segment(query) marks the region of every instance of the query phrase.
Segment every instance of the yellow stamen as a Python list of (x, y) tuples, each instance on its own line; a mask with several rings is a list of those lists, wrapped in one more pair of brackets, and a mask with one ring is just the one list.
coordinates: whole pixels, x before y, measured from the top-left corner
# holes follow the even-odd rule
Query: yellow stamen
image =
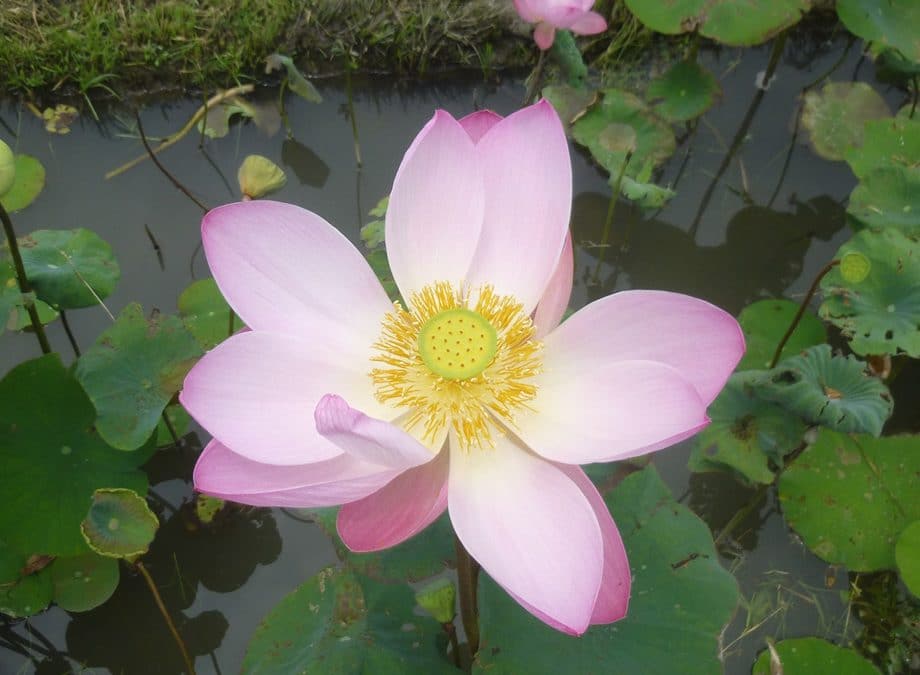
[(385, 316), (379, 340), (373, 345), (378, 353), (372, 360), (382, 365), (370, 372), (378, 400), (399, 409), (407, 429), (420, 428), (424, 440), (436, 439), (447, 425), (451, 426), (464, 449), (493, 447), (494, 418), (510, 428), (515, 428), (514, 417), (518, 410), (529, 407), (536, 394), (536, 387), (530, 380), (539, 372), (541, 343), (534, 339), (535, 328), (519, 302), (509, 296), (498, 296), (490, 286), (483, 286), (473, 307), (469, 307), (469, 297), (445, 282), (437, 282), (412, 295), (407, 309), (395, 302), (393, 311)]

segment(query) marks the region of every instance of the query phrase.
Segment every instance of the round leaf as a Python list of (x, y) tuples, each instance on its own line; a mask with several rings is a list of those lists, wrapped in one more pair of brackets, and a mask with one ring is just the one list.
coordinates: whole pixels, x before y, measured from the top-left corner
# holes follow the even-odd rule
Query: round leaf
[(839, 327), (850, 342), (851, 349), (858, 354), (895, 354), (903, 352), (912, 357), (920, 357), (920, 241), (893, 229), (877, 232), (866, 230), (858, 233), (839, 249), (837, 257), (841, 258), (851, 253), (858, 253), (868, 259), (871, 267), (869, 275), (861, 282), (851, 283), (845, 279), (841, 270), (835, 268), (823, 278), (821, 286), (825, 299), (819, 310), (820, 316)]
[(123, 450), (132, 450), (143, 445), (155, 430), (163, 410), (180, 387), (187, 372), (202, 353), (198, 344), (179, 319), (171, 316), (159, 316), (146, 320), (140, 306), (135, 302), (124, 309), (113, 326), (103, 332), (95, 344), (78, 359), (75, 374), (95, 405), (98, 416), (96, 426), (101, 436), (114, 447)]
[(851, 571), (869, 571), (895, 567), (895, 544), (899, 535), (909, 523), (920, 518), (920, 500), (916, 499), (920, 485), (920, 436), (898, 436), (876, 439), (866, 435), (848, 435), (822, 429), (817, 439), (782, 475), (779, 481), (779, 497), (787, 521), (816, 555), (831, 563), (846, 565)]
[(9, 146), (0, 138), (0, 199), (8, 192), (15, 182), (15, 157)]
[(737, 471), (747, 482), (769, 484), (775, 477), (769, 462), (781, 467), (782, 458), (801, 444), (806, 427), (802, 421), (777, 404), (758, 399), (750, 384), (763, 376), (757, 370), (733, 374), (725, 387), (708, 409), (708, 414), (712, 421), (695, 439), (695, 445), (689, 460), (689, 468), (696, 472), (726, 469)]
[(0, 204), (9, 212), (14, 212), (26, 208), (41, 192), (45, 183), (45, 170), (42, 164), (36, 158), (26, 155), (15, 155), (15, 178), (12, 186), (0, 199)]
[(846, 153), (846, 160), (857, 177), (863, 179), (873, 170), (885, 167), (905, 167), (916, 166), (917, 159), (920, 155), (920, 119), (913, 119), (905, 117), (892, 117), (867, 122), (864, 126), (863, 133), (864, 142), (859, 147), (851, 147)]
[(390, 585), (377, 584), (347, 571), (330, 568), (322, 571), (285, 598), (265, 618), (256, 631), (248, 647), (240, 672), (247, 674), (334, 673), (370, 673), (385, 675), (408, 673), (445, 674), (458, 672), (436, 648), (435, 635), (442, 629), (432, 619), (413, 614), (414, 602), (412, 590), (404, 584)]
[(626, 4), (632, 13), (644, 24), (656, 32), (674, 34), (697, 31), (704, 36), (732, 46), (748, 46), (761, 43), (778, 34), (784, 29), (797, 23), (810, 8), (811, 0), (749, 0), (741, 4), (736, 0), (675, 0), (667, 2), (650, 2), (646, 0), (626, 0)]
[(871, 262), (867, 257), (860, 253), (855, 251), (851, 251), (840, 257), (840, 272), (844, 281), (850, 284), (860, 283), (868, 277), (871, 271)]
[[(837, 675), (879, 675), (879, 670), (855, 651), (837, 646), (818, 638), (809, 637), (785, 640), (776, 644), (774, 648), (781, 664), (783, 675), (813, 675), (817, 673), (833, 673)], [(770, 663), (771, 657), (769, 649), (760, 654), (753, 667), (752, 675), (772, 675), (776, 672)]]
[(570, 124), (590, 106), (596, 102), (597, 92), (591, 89), (575, 87), (565, 84), (555, 84), (543, 88), (542, 93), (543, 97), (551, 103), (568, 131)]
[(869, 172), (851, 194), (847, 213), (855, 220), (855, 224), (878, 229), (896, 228), (912, 236), (920, 236), (920, 167), (884, 166)]
[(757, 394), (765, 399), (775, 401), (808, 422), (845, 432), (867, 432), (876, 436), (880, 434), (884, 423), (892, 413), (893, 404), (888, 389), (880, 380), (867, 374), (865, 364), (854, 357), (832, 356), (830, 345), (825, 344), (807, 349), (802, 355), (783, 360), (775, 369), (764, 374), (756, 384)]
[(634, 577), (628, 615), (615, 624), (593, 627), (577, 640), (550, 628), (529, 614), (483, 573), (480, 582), (481, 647), (473, 672), (482, 674), (631, 673), (673, 673), (677, 664), (682, 675), (709, 674), (722, 671), (719, 656), (720, 633), (733, 614), (738, 598), (736, 579), (719, 564), (709, 528), (687, 508), (676, 502), (653, 466), (629, 476), (604, 499), (619, 524)]
[(910, 60), (920, 63), (920, 41), (917, 37), (917, 30), (920, 25), (920, 4), (913, 0), (837, 0), (837, 14), (848, 30), (867, 41), (871, 41), (897, 49)]
[(820, 92), (813, 90), (806, 92), (801, 115), (801, 124), (807, 130), (815, 152), (826, 159), (842, 160), (850, 148), (863, 145), (863, 128), (866, 121), (889, 117), (891, 113), (883, 98), (869, 85), (863, 82), (832, 82), (824, 86)]
[[(20, 294), (19, 301), (14, 305), (9, 313), (6, 324), (6, 329), (13, 331), (19, 331), (34, 332), (29, 314), (23, 300), (24, 296)], [(36, 309), (40, 323), (45, 326), (58, 318), (59, 313), (42, 301), (34, 298), (34, 292), (31, 295), (34, 300), (34, 305)]]
[[(782, 299), (759, 300), (744, 308), (737, 318), (743, 331), (746, 342), (746, 352), (736, 370), (764, 369), (769, 367), (777, 346), (791, 324), (799, 307), (797, 303)], [(811, 346), (824, 343), (828, 337), (822, 322), (810, 312), (806, 311), (782, 350), (781, 359), (794, 355)]]
[(902, 578), (906, 586), (915, 596), (920, 597), (920, 520), (916, 520), (906, 527), (899, 536), (895, 549), (895, 559)]
[(91, 230), (80, 228), (71, 230), (38, 230), (18, 240), (26, 273), (39, 299), (54, 307), (62, 309), (71, 309), (94, 306), (111, 294), (120, 276), (120, 270), (110, 246)]
[(181, 293), (178, 299), (179, 317), (204, 350), (210, 349), (227, 338), (231, 333), (244, 327), (242, 321), (234, 315), (231, 322), (231, 310), (213, 279), (209, 278), (194, 282)]
[(89, 512), (81, 524), (81, 531), (91, 549), (102, 556), (132, 559), (145, 554), (155, 535), (159, 525), (157, 517), (148, 507), (146, 501), (133, 491), (126, 489), (100, 489), (95, 491)]
[(42, 558), (38, 565), (34, 564), (38, 557), (34, 557), (31, 566), (29, 558), (0, 540), (0, 613), (15, 617), (25, 617), (34, 615), (44, 610), (52, 601), (53, 589), (50, 574), (46, 568), (50, 558)]
[(647, 92), (647, 97), (655, 106), (656, 112), (666, 119), (672, 121), (686, 121), (700, 116), (711, 107), (722, 91), (714, 75), (695, 61), (683, 61), (672, 66), (667, 72), (650, 83)]
[(53, 354), (23, 363), (12, 369), (0, 382), (0, 492), (0, 538), (22, 552), (63, 556), (84, 553), (89, 551), (80, 533), (80, 522), (85, 516), (95, 490), (104, 487), (124, 487), (145, 495), (147, 488), (146, 475), (135, 468), (149, 457), (148, 452), (122, 453), (106, 445), (92, 429), (95, 415), (92, 404), (79, 384), (62, 364), (59, 356)]
[(116, 560), (90, 553), (83, 555), (56, 559), (51, 568), (51, 575), (54, 591), (54, 600), (62, 609), (72, 612), (88, 611), (97, 607), (109, 599), (114, 592), (119, 582), (119, 568)]

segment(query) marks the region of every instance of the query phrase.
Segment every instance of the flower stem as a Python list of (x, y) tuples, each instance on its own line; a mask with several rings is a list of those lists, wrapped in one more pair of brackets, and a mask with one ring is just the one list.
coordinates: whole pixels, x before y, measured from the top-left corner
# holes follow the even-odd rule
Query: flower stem
[(22, 295), (24, 305), (30, 318), (31, 324), (44, 354), (50, 354), (52, 350), (39, 317), (31, 295), (32, 288), (28, 280), (19, 250), (18, 244), (12, 222), (5, 208), (0, 203), (0, 216), (13, 262), (19, 288)]
[(66, 313), (62, 308), (59, 314), (64, 329), (75, 355), (78, 359), (81, 355), (81, 351), (74, 335), (68, 321)]
[(141, 561), (138, 561), (133, 564), (143, 577), (154, 598), (156, 604), (178, 646), (188, 671), (188, 675), (195, 675), (195, 671), (194, 666), (183, 641), (175, 626), (161, 597), (153, 579)]
[(791, 323), (789, 327), (777, 346), (769, 366), (770, 369), (774, 368), (780, 359), (781, 353), (787, 342), (795, 330), (817, 290), (819, 283), (829, 271), (839, 264), (840, 260), (831, 260), (819, 273), (814, 280)]
[(479, 565), (469, 554), (464, 547), (459, 538), (455, 536), (455, 543), (457, 559), (458, 590), (461, 618), (466, 635), (471, 659), (474, 658), (479, 648), (479, 630), (477, 593), (479, 569)]

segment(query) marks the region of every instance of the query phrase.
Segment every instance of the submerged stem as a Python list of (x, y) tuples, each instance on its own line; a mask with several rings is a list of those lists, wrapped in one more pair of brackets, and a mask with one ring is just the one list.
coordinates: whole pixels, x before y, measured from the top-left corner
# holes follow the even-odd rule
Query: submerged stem
[(457, 558), (458, 591), (461, 617), (469, 648), (471, 660), (479, 650), (479, 632), (477, 592), (479, 571), (479, 565), (468, 553), (459, 538), (455, 536), (455, 543)]
[(9, 215), (0, 203), (0, 216), (13, 262), (19, 288), (23, 298), (23, 303), (30, 318), (30, 321), (43, 353), (48, 354), (52, 352), (51, 348), (33, 300), (31, 298), (32, 288), (28, 280), (20, 253), (13, 225)]
[(137, 561), (133, 565), (140, 573), (143, 577), (154, 598), (156, 604), (178, 646), (187, 669), (189, 675), (195, 675), (195, 668), (184, 643), (173, 622), (151, 575), (141, 561)]
[(835, 259), (828, 263), (819, 273), (814, 280), (791, 323), (789, 327), (777, 346), (769, 366), (770, 369), (774, 368), (780, 359), (781, 353), (784, 347), (796, 328), (809, 304), (817, 291), (818, 286), (820, 282), (828, 272), (841, 262)]

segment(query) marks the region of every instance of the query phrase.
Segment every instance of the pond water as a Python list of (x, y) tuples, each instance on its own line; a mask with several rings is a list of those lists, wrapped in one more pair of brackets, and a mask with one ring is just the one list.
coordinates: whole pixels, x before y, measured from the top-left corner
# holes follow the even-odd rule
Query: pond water
[[(620, 202), (607, 248), (600, 245), (610, 192), (605, 174), (583, 153), (573, 149), (575, 190), (572, 224), (576, 245), (575, 307), (614, 291), (631, 288), (667, 289), (701, 296), (735, 314), (754, 299), (783, 296), (799, 300), (816, 274), (848, 236), (843, 203), (856, 182), (846, 165), (819, 159), (793, 132), (798, 92), (843, 57), (835, 79), (873, 78), (873, 66), (840, 40), (792, 42), (745, 135), (743, 146), (719, 177), (718, 170), (755, 94), (757, 73), (765, 69), (769, 49), (707, 51), (702, 60), (719, 76), (724, 93), (720, 101), (684, 139), (658, 182), (676, 188), (677, 196), (660, 212), (646, 213)], [(379, 78), (355, 83), (353, 103), (364, 167), (356, 167), (346, 93), (338, 83), (319, 86), (326, 101), (316, 106), (291, 97), (286, 101), (290, 130), (268, 137), (250, 124), (234, 125), (226, 138), (207, 142), (202, 153), (194, 134), (161, 155), (163, 163), (209, 207), (236, 199), (236, 169), (247, 154), (264, 154), (287, 170), (288, 183), (274, 198), (302, 205), (324, 216), (360, 245), (359, 230), (378, 199), (387, 194), (404, 149), (438, 106), (460, 116), (483, 106), (507, 114), (518, 107), (525, 91), (519, 78), (490, 82), (463, 76), (436, 83), (408, 84)], [(206, 435), (191, 433), (181, 449), (159, 452), (147, 467), (162, 526), (146, 562), (202, 674), (237, 672), (248, 642), (261, 618), (295, 587), (337, 559), (332, 546), (318, 527), (282, 510), (235, 509), (212, 528), (201, 529), (189, 515), (191, 467)], [(198, 246), (201, 211), (148, 161), (109, 181), (103, 175), (143, 150), (114, 115), (96, 123), (84, 116), (68, 136), (50, 136), (33, 116), (10, 104), (2, 108), (3, 123), (18, 131), (18, 150), (37, 156), (47, 168), (47, 187), (39, 200), (14, 218), (20, 235), (41, 227), (91, 227), (113, 246), (122, 269), (122, 282), (106, 304), (115, 313), (131, 300), (172, 314), (178, 294), (194, 279), (209, 276)], [(846, 575), (814, 557), (785, 525), (772, 492), (727, 537), (722, 564), (738, 572), (743, 598), (771, 598), (762, 623), (746, 633), (746, 612), (741, 607), (722, 638), (727, 673), (747, 673), (765, 638), (816, 634), (835, 640), (859, 625), (845, 605)], [(95, 611), (70, 615), (56, 607), (26, 622), (0, 624), (0, 673), (87, 671), (122, 673), (179, 673), (183, 663), (142, 580), (126, 572), (114, 597)], [(689, 443), (654, 454), (652, 459), (674, 492), (717, 532), (756, 495), (726, 474), (691, 474), (686, 467)], [(148, 106), (142, 115), (150, 138), (170, 134), (200, 105), (199, 100)], [(88, 346), (109, 321), (100, 307), (72, 312), (69, 318), (79, 345)], [(0, 356), (0, 372), (38, 353), (32, 336), (6, 334)], [(50, 340), (68, 360), (72, 355), (59, 321), (50, 326)], [(148, 228), (161, 250), (162, 265), (147, 233)], [(42, 663), (38, 667), (18, 650), (24, 648)], [(890, 91), (892, 105), (900, 102), (900, 94)]]

